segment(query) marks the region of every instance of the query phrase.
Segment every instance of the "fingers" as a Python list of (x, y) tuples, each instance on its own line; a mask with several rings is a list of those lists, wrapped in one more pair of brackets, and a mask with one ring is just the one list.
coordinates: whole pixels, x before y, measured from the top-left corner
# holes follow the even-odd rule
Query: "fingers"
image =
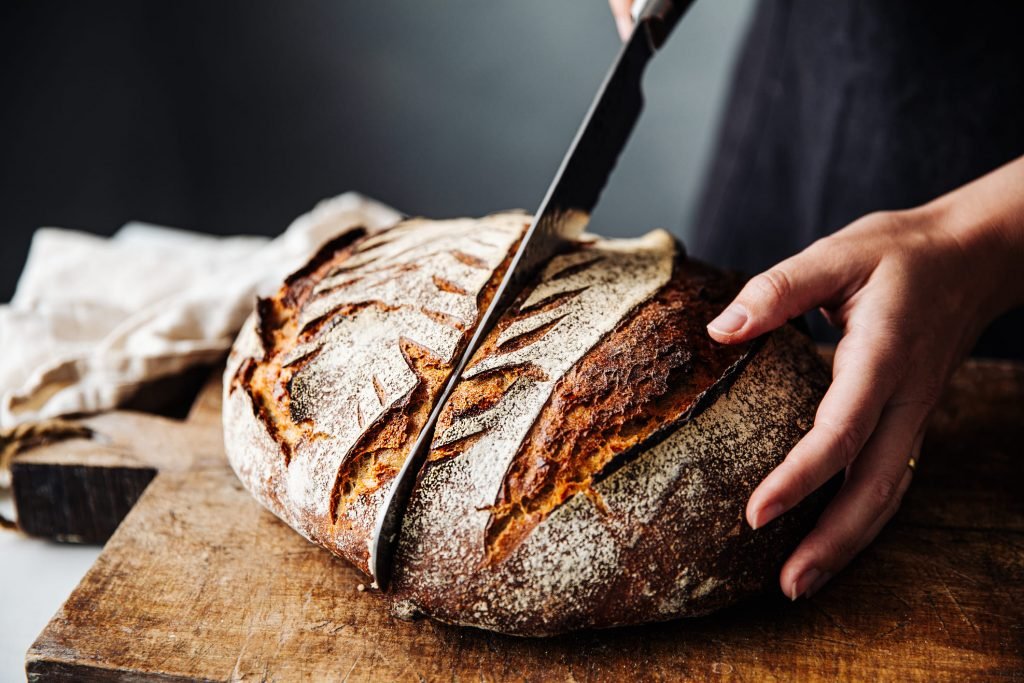
[(908, 464), (909, 458), (917, 454), (923, 427), (929, 409), (923, 402), (892, 402), (883, 413), (876, 430), (862, 452), (848, 469), (843, 487), (821, 516), (816, 527), (802, 542), (787, 561), (780, 575), (780, 584), (784, 592), (792, 599), (817, 590), (871, 541), (896, 511), (912, 477)]
[(850, 257), (844, 249), (833, 248), (831, 242), (823, 240), (751, 279), (727, 308), (707, 326), (710, 336), (722, 343), (736, 343), (746, 341), (780, 326), (789, 320), (813, 308), (830, 303), (839, 293), (847, 290), (852, 282), (863, 277), (858, 259)]
[[(837, 347), (833, 382), (819, 406), (813, 427), (797, 444), (778, 467), (766, 477), (750, 497), (746, 510), (747, 521), (755, 529), (760, 528), (797, 504), (853, 462), (878, 424), (883, 407), (892, 394), (900, 375), (897, 360), (885, 351), (886, 341), (876, 337), (870, 342), (861, 342), (864, 333), (850, 332)], [(871, 342), (876, 348), (875, 353), (859, 347)]]
[(627, 41), (633, 29), (633, 22), (631, 14), (632, 5), (634, 0), (609, 0), (610, 7), (614, 18), (619, 35), (623, 42)]
[[(787, 595), (793, 600), (800, 596), (810, 598), (822, 588), (834, 575), (832, 570), (821, 570), (813, 566), (810, 570), (802, 572), (796, 571), (790, 573), (798, 578), (788, 579), (785, 571), (780, 577), (780, 584)], [(880, 532), (895, 514), (899, 507), (899, 502), (909, 487), (914, 473), (908, 468), (900, 482), (898, 494), (895, 498), (896, 502), (887, 507), (878, 517), (864, 536), (856, 551), (858, 553), (866, 547)], [(784, 586), (792, 586), (788, 590)]]
[(865, 548), (875, 539), (885, 526), (895, 515), (898, 511), (901, 505), (903, 497), (909, 488), (914, 476), (914, 471), (908, 466), (903, 474), (895, 496), (890, 504), (882, 512), (871, 526), (862, 537), (858, 553)]

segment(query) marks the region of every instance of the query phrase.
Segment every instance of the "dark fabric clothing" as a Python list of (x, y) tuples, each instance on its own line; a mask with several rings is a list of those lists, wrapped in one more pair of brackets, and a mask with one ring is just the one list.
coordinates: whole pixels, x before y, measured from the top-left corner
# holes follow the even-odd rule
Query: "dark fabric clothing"
[[(1024, 154), (1024, 3), (863, 0), (763, 0), (758, 4), (739, 62), (696, 223), (691, 253), (717, 264), (757, 273), (871, 211), (909, 208), (926, 202)], [(1014, 311), (986, 331), (975, 353), (1024, 358), (1024, 311)], [(831, 339), (822, 319), (811, 322), (817, 336)]]

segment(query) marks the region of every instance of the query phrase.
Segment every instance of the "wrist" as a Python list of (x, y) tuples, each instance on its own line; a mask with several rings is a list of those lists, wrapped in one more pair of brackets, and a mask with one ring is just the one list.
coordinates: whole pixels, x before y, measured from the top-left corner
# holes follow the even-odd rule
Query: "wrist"
[(1013, 308), (1024, 305), (1024, 238), (1024, 156), (977, 180), (947, 194), (920, 208), (929, 214), (930, 221), (950, 237), (964, 257), (967, 281), (963, 284), (977, 287), (981, 312), (991, 319)]

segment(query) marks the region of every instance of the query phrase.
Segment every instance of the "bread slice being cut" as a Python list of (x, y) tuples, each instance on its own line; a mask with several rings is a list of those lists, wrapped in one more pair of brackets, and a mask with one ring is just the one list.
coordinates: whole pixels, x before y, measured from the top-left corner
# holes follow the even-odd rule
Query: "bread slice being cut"
[[(668, 232), (657, 231), (629, 240), (586, 239), (552, 259), (498, 322), (463, 374), (443, 411), (403, 521), (389, 599), (396, 615), (417, 615), (516, 634), (535, 635), (703, 614), (771, 585), (782, 561), (822, 508), (819, 495), (756, 533), (745, 524), (742, 513), (750, 493), (809, 428), (829, 376), (809, 341), (789, 326), (749, 345), (721, 346), (708, 337), (704, 326), (739, 291), (739, 279), (690, 259)], [(367, 570), (367, 543), (380, 503), (496, 286), (529, 219), (519, 214), (500, 214), (473, 221), (407, 221), (377, 235), (342, 235), (265, 302), (237, 341), (225, 378), (225, 428), (229, 458), (244, 483), (268, 508), (307, 537)]]

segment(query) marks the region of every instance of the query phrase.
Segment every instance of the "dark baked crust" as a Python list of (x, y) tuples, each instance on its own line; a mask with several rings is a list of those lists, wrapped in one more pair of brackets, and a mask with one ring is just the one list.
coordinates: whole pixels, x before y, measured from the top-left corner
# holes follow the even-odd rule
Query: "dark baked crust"
[[(820, 512), (822, 500), (817, 496), (755, 533), (742, 519), (746, 501), (758, 482), (773, 469), (808, 428), (829, 376), (808, 340), (788, 326), (753, 346), (725, 347), (712, 343), (703, 326), (737, 293), (738, 279), (679, 256), (670, 282), (623, 321), (564, 376), (508, 468), (485, 525), (443, 527), (435, 522), (472, 515), (469, 475), (459, 464), (473, 440), (461, 440), (434, 450), (414, 492), (397, 557), (393, 609), (400, 617), (424, 613), (440, 620), (524, 635), (546, 635), (579, 628), (604, 627), (707, 613), (774, 583), (780, 563)], [(460, 382), (437, 430), (440, 434), (457, 415), (491, 408), (527, 368), (515, 367)], [(518, 316), (506, 315), (473, 362), (495, 353), (500, 332)], [(672, 457), (687, 459), (686, 466), (672, 468)]]
[[(388, 597), (395, 612), (523, 635), (539, 635), (707, 613), (772, 584), (779, 564), (823, 507), (818, 495), (756, 533), (742, 521), (748, 495), (808, 429), (829, 377), (808, 340), (788, 326), (750, 345), (720, 347), (707, 336), (704, 326), (740, 288), (736, 277), (688, 259), (666, 233), (655, 232), (640, 240), (584, 243), (557, 258), (502, 318), (466, 371), (444, 411), (405, 517)], [(366, 571), (368, 540), (383, 497), (487, 302), (526, 223), (525, 216), (498, 215), (450, 228), (462, 243), (437, 245), (448, 229), (437, 222), (413, 221), (382, 234), (346, 233), (330, 243), (272, 297), (261, 301), (236, 343), (226, 371), (224, 427), (228, 456), (240, 479), (261, 502), (299, 532)]]
[[(689, 419), (702, 402), (748, 355), (751, 345), (724, 346), (715, 343), (706, 333), (705, 324), (732, 298), (739, 281), (678, 254), (674, 261), (674, 278), (585, 355), (558, 384), (512, 462), (492, 511), (485, 541), (490, 561), (501, 561), (549, 513), (578, 492), (594, 496), (591, 483), (636, 454), (639, 445)], [(524, 369), (517, 366), (460, 382), (439, 422), (438, 432), (443, 431), (457, 414), (476, 411), (493, 404)], [(496, 352), (496, 339), (508, 325), (536, 310), (504, 317), (477, 355), (483, 358)], [(458, 454), (461, 443), (435, 449), (429, 457), (435, 460)]]

